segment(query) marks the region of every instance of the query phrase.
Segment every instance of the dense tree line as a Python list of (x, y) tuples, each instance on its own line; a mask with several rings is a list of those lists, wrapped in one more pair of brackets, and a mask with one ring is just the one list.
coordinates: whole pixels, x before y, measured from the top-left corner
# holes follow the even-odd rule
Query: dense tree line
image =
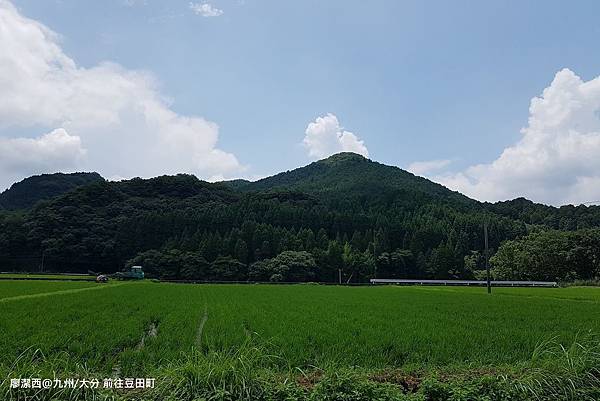
[[(600, 226), (596, 221), (597, 208), (550, 208), (516, 200), (512, 203), (483, 204), (399, 169), (378, 164), (355, 155), (341, 154), (306, 167), (253, 183), (242, 181), (210, 184), (188, 175), (166, 176), (147, 180), (137, 179), (120, 182), (99, 181), (76, 189), (21, 212), (0, 212), (0, 269), (34, 271), (43, 265), (46, 271), (114, 272), (129, 264), (142, 264), (149, 275), (175, 279), (211, 280), (306, 281), (337, 281), (341, 275), (345, 282), (361, 282), (373, 277), (424, 278), (476, 278), (483, 268), (483, 222), (488, 221), (491, 252), (501, 250), (494, 260), (499, 275), (503, 268), (503, 250), (528, 237), (531, 232), (553, 227), (552, 212), (565, 230)], [(578, 272), (578, 277), (588, 278), (596, 274), (592, 269)], [(538, 269), (530, 277), (547, 278)], [(542, 209), (544, 217), (531, 217)]]
[[(330, 206), (325, 200), (302, 193), (282, 191), (238, 193), (222, 185), (204, 183), (189, 175), (114, 183), (103, 182), (87, 186), (52, 201), (40, 204), (26, 214), (4, 214), (0, 221), (3, 233), (0, 239), (0, 259), (7, 270), (20, 269), (23, 264), (19, 256), (44, 257), (45, 270), (94, 271), (116, 271), (140, 253), (154, 250), (168, 255), (172, 252), (193, 253), (211, 265), (220, 257), (230, 257), (249, 267), (256, 262), (275, 258), (284, 251), (309, 252), (320, 267), (313, 279), (319, 281), (337, 280), (338, 269), (343, 269), (344, 280), (358, 281), (384, 274), (398, 277), (407, 274), (411, 276), (465, 277), (463, 256), (473, 249), (482, 249), (481, 225), (486, 216), (484, 212), (471, 213), (457, 211), (445, 205), (427, 204), (413, 210), (385, 207), (364, 207), (359, 199), (346, 199), (344, 205)], [(493, 246), (498, 246), (503, 238), (515, 238), (526, 231), (524, 224), (502, 217), (492, 216), (491, 239)], [(181, 273), (169, 273), (165, 263), (164, 271), (156, 274), (177, 278)]]
[(583, 229), (575, 231), (569, 231), (547, 230), (534, 232), (522, 238), (504, 242), (491, 260), (493, 267), (492, 271), (495, 278), (503, 280), (535, 280), (568, 281), (581, 280), (600, 277), (600, 229)]
[(547, 228), (567, 231), (571, 231), (581, 229), (600, 227), (600, 206), (570, 205), (566, 205), (559, 207), (554, 207), (535, 203), (529, 200), (522, 198), (518, 198), (510, 201), (499, 202), (492, 204), (487, 203), (485, 206), (488, 210), (496, 214), (508, 217), (515, 220), (519, 220), (529, 225), (539, 226), (543, 228)]

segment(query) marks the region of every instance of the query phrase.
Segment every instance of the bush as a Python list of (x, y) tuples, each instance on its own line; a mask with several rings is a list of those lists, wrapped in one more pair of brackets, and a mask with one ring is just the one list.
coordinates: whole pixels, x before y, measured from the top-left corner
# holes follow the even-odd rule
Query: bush
[(256, 262), (251, 265), (248, 272), (249, 279), (254, 281), (291, 282), (304, 282), (313, 280), (316, 276), (317, 266), (314, 258), (311, 253), (303, 251), (284, 251), (274, 258)]

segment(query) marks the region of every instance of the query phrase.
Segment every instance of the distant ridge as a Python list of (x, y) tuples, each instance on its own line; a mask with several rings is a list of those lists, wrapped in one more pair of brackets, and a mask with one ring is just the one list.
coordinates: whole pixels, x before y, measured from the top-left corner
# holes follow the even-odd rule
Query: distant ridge
[[(353, 270), (346, 278), (360, 281), (376, 274), (386, 276), (392, 270), (400, 275), (439, 278), (457, 277), (471, 279), (477, 270), (481, 270), (484, 221), (489, 225), (489, 248), (495, 252), (503, 242), (519, 239), (529, 234), (552, 229), (572, 232), (584, 228), (600, 228), (600, 206), (566, 206), (558, 208), (537, 204), (522, 198), (493, 204), (480, 202), (399, 168), (382, 164), (351, 153), (341, 153), (302, 167), (253, 182), (244, 180), (210, 183), (188, 174), (168, 175), (147, 179), (137, 178), (116, 182), (106, 181), (97, 173), (54, 174), (31, 177), (14, 185), (0, 197), (5, 206), (0, 212), (0, 265), (19, 271), (39, 268), (35, 258), (44, 255), (45, 267), (59, 271), (116, 271), (137, 257), (152, 258), (148, 268), (165, 277), (208, 277), (231, 280), (235, 277), (246, 279), (247, 267), (289, 251), (310, 253), (317, 261), (319, 280), (328, 281), (339, 275), (339, 269)], [(594, 234), (578, 233), (595, 250)], [(23, 249), (31, 256), (23, 260)], [(9, 209), (21, 209), (14, 214)]]
[(30, 208), (40, 201), (44, 200), (48, 200), (66, 193), (76, 188), (92, 183), (99, 182), (104, 180), (100, 174), (93, 172), (79, 172), (67, 174), (63, 173), (45, 174), (32, 176), (12, 185), (11, 187), (0, 194), (0, 209), (14, 210)]
[(235, 179), (231, 180), (221, 181), (221, 183), (227, 186), (232, 189), (243, 189), (247, 187), (252, 184), (252, 182), (248, 180), (242, 179)]

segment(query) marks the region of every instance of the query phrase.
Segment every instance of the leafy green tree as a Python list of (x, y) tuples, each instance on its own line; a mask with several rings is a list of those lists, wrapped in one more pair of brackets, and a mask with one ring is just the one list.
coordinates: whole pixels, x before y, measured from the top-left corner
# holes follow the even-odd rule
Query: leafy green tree
[(270, 259), (266, 259), (255, 262), (249, 266), (248, 273), (248, 279), (251, 281), (269, 281), (270, 277), (275, 274), (272, 267)]
[(463, 275), (464, 273), (464, 278), (468, 279), (475, 278), (479, 279), (481, 277), (480, 273), (485, 267), (485, 260), (481, 252), (477, 251), (472, 251), (463, 257), (463, 264), (464, 268)]
[(377, 277), (382, 278), (412, 278), (416, 276), (416, 263), (413, 255), (410, 250), (398, 249), (392, 252), (384, 252), (378, 257), (376, 262), (377, 268)]
[(187, 252), (182, 255), (181, 261), (181, 265), (180, 278), (187, 280), (201, 280), (203, 281), (208, 280), (211, 275), (211, 266), (202, 255), (196, 252)]
[(278, 274), (282, 277), (282, 281), (296, 282), (309, 281), (313, 281), (316, 277), (316, 273), (317, 269), (315, 259), (309, 252), (303, 251), (284, 251), (270, 261), (271, 268), (274, 274)]
[(457, 264), (453, 250), (446, 244), (441, 244), (432, 251), (428, 263), (428, 271), (432, 278), (437, 279), (446, 279), (453, 278), (451, 279), (459, 278), (457, 270)]
[(247, 266), (238, 260), (227, 256), (226, 257), (220, 256), (211, 265), (211, 279), (217, 281), (247, 281)]
[(240, 238), (237, 241), (233, 252), (236, 259), (244, 264), (248, 262), (248, 247), (246, 241)]
[(311, 281), (315, 279), (317, 275), (317, 266), (314, 257), (309, 253), (305, 251), (285, 251), (274, 258), (260, 261), (254, 263), (249, 267), (248, 274), (249, 279), (253, 281), (283, 281), (294, 282)]
[(570, 281), (577, 279), (588, 279), (598, 277), (600, 272), (600, 229), (590, 229), (568, 232), (555, 230), (537, 231), (517, 240), (507, 241), (502, 244), (495, 255), (491, 259), (494, 277), (501, 279), (526, 280)]

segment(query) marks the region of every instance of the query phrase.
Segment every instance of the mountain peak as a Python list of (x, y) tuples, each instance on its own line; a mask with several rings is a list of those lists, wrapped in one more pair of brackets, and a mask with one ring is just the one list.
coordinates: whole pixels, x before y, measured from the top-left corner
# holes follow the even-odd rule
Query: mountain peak
[(386, 165), (372, 161), (358, 154), (350, 152), (342, 152), (312, 163), (306, 166), (282, 173), (245, 185), (242, 190), (249, 191), (276, 190), (289, 190), (303, 192), (312, 195), (326, 195), (325, 198), (346, 201), (352, 198), (370, 202), (379, 205), (397, 203), (415, 205), (440, 201), (462, 206), (478, 204), (477, 202), (440, 185), (396, 167)]
[(370, 161), (367, 158), (359, 154), (351, 152), (341, 152), (332, 155), (324, 159), (319, 160), (317, 163), (321, 163), (330, 164), (334, 163), (353, 162), (359, 162)]

